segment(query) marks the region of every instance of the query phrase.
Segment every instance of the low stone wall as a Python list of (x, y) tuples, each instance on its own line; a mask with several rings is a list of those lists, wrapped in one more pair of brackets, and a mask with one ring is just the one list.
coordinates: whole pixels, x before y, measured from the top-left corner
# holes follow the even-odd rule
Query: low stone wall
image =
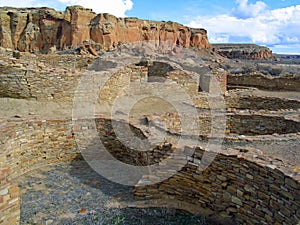
[(286, 119), (282, 116), (258, 115), (237, 115), (231, 114), (233, 115), (228, 115), (227, 125), (227, 129), (229, 129), (230, 133), (234, 133), (242, 135), (260, 135), (275, 134), (273, 133), (280, 134), (284, 134), (295, 133), (300, 132), (300, 123), (292, 120)]
[(248, 74), (229, 75), (227, 79), (227, 84), (230, 85), (235, 86), (254, 87), (260, 88), (262, 89), (277, 90), (284, 91), (282, 90), (294, 91), (298, 91), (300, 86), (300, 76), (293, 75), (289, 76), (285, 76), (277, 77), (268, 76), (258, 73), (252, 73)]
[[(88, 144), (85, 136), (83, 139), (75, 138), (76, 132), (87, 129), (86, 123), (82, 123), (78, 128), (78, 123), (73, 124), (72, 120), (68, 119), (62, 120), (29, 120), (13, 119), (11, 120), (1, 120), (0, 131), (0, 199), (0, 224), (18, 224), (20, 213), (20, 191), (18, 187), (18, 177), (37, 168), (49, 165), (54, 163), (65, 162), (82, 159), (81, 153), (77, 145), (82, 146)], [(167, 153), (162, 154), (161, 152), (171, 151), (171, 145), (154, 148), (153, 150), (144, 152), (137, 151), (126, 147), (119, 141), (113, 131), (111, 120), (96, 118), (97, 130), (102, 142), (107, 150), (117, 159), (136, 166), (149, 165), (156, 162), (162, 157), (166, 157)], [(132, 127), (131, 128), (138, 137), (145, 138), (139, 129)], [(84, 143), (80, 143), (81, 139)], [(87, 147), (93, 147), (88, 145)]]
[[(232, 134), (252, 136), (261, 135), (284, 134), (297, 134), (300, 130), (300, 122), (292, 119), (285, 118), (284, 116), (265, 114), (252, 114), (243, 112), (243, 114), (236, 113), (226, 113), (226, 134)], [(161, 129), (173, 134), (180, 135), (183, 128), (182, 127), (180, 117), (176, 114), (167, 113), (169, 114), (159, 114), (147, 117), (147, 119), (151, 125), (155, 126), (160, 129)], [(203, 135), (206, 136), (212, 132), (212, 126), (218, 126), (218, 124), (212, 124), (212, 116), (207, 114), (203, 114), (198, 116), (197, 126), (199, 135)], [(213, 116), (214, 120), (221, 122), (224, 118), (221, 116)]]
[(259, 110), (263, 110), (274, 111), (291, 109), (295, 110), (300, 109), (300, 101), (281, 98), (269, 97), (263, 97), (253, 96), (249, 95), (251, 96), (233, 96), (227, 97), (225, 98), (227, 105), (228, 108), (233, 109), (240, 109), (255, 110), (255, 111)]
[[(1, 62), (0, 63), (0, 97), (25, 98), (34, 98), (38, 100), (48, 100), (73, 101), (74, 93), (82, 76), (89, 76), (89, 74), (97, 72), (92, 69), (84, 73), (72, 68), (72, 64), (63, 68), (56, 68), (51, 65), (42, 63), (38, 63), (34, 61), (28, 62), (36, 65), (27, 66), (25, 61), (15, 61), (15, 63)], [(124, 69), (116, 74), (111, 76), (104, 88), (101, 93), (100, 99), (107, 101), (116, 97), (119, 92), (127, 86), (131, 79), (139, 79), (148, 74), (142, 71), (141, 67), (133, 67), (130, 69)], [(74, 61), (76, 61), (76, 57), (74, 55)]]
[[(130, 165), (139, 166), (146, 166), (154, 164), (167, 157), (175, 150), (172, 148), (172, 144), (168, 143), (167, 144), (161, 143), (161, 145), (153, 147), (154, 148), (144, 149), (140, 142), (133, 143), (135, 141), (127, 136), (131, 133), (140, 140), (146, 141), (146, 137), (141, 130), (131, 125), (128, 126), (128, 124), (120, 121), (116, 121), (112, 125), (112, 121), (108, 119), (101, 119), (97, 118), (95, 122), (96, 122), (97, 130), (100, 138), (105, 148), (113, 157), (122, 162)], [(118, 134), (114, 133), (114, 128), (118, 128)], [(121, 134), (125, 135), (119, 139)], [(127, 143), (123, 143), (125, 140)], [(139, 151), (138, 149), (142, 150), (144, 151)]]
[[(185, 167), (175, 175), (167, 180), (150, 186), (144, 186), (142, 181), (135, 189), (135, 195), (142, 200), (146, 200), (165, 199), (166, 202), (176, 200), (192, 203), (199, 212), (201, 207), (206, 214), (206, 216), (212, 219), (219, 217), (219, 221), (222, 223), (228, 219), (234, 223), (241, 224), (297, 224), (300, 220), (300, 194), (300, 177), (299, 173), (293, 173), (285, 168), (286, 166), (280, 161), (264, 157), (254, 159), (252, 152), (244, 153), (235, 151), (217, 154), (211, 165), (206, 169), (202, 171), (201, 159), (203, 155), (203, 150), (197, 148), (194, 154), (189, 160)], [(142, 180), (147, 183), (149, 177)]]

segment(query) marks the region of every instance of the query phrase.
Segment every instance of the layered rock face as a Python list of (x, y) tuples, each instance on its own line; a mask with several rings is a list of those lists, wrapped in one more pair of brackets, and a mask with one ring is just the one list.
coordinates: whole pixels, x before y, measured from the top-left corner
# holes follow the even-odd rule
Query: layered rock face
[(0, 46), (7, 48), (17, 49), (21, 51), (29, 51), (31, 52), (38, 51), (46, 53), (53, 47), (59, 50), (63, 50), (80, 45), (86, 40), (90, 40), (94, 42), (104, 49), (109, 49), (114, 47), (123, 42), (152, 41), (156, 42), (158, 45), (163, 42), (167, 41), (171, 44), (177, 44), (188, 48), (193, 47), (200, 49), (211, 49), (208, 39), (206, 30), (202, 29), (192, 29), (177, 23), (171, 22), (160, 22), (144, 20), (140, 20), (136, 18), (120, 18), (107, 14), (96, 14), (90, 9), (86, 9), (80, 6), (71, 6), (66, 8), (65, 12), (60, 12), (50, 8), (26, 8), (22, 9), (12, 8), (0, 8)]
[(268, 48), (263, 46), (259, 46), (254, 44), (214, 44), (213, 47), (221, 55), (228, 58), (233, 59), (239, 58), (240, 59), (270, 59), (274, 58), (272, 51)]

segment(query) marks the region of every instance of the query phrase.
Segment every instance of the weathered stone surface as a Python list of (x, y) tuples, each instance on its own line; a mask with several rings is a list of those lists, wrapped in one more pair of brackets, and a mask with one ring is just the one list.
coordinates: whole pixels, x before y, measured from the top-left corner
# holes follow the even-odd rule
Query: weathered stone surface
[(233, 59), (270, 59), (274, 58), (272, 52), (269, 48), (252, 44), (214, 44), (213, 47), (219, 54), (228, 58)]
[(300, 78), (299, 74), (295, 74), (277, 77), (273, 77), (269, 75), (265, 75), (261, 73), (251, 72), (252, 73), (244, 74), (232, 74), (228, 76), (227, 80), (229, 85), (236, 86), (256, 87), (261, 89), (274, 90), (281, 90), (298, 91), (300, 86)]
[[(295, 217), (297, 208), (299, 201), (291, 198), (290, 193), (296, 193), (299, 187), (299, 180), (289, 180), (288, 176), (284, 180), (285, 187), (278, 183), (274, 182), (271, 184), (279, 189), (279, 194), (271, 189), (267, 188), (271, 183), (266, 183), (265, 174), (258, 174), (254, 176), (256, 172), (265, 169), (263, 165), (251, 163), (245, 158), (241, 160), (242, 156), (230, 157), (223, 155), (218, 155), (206, 171), (200, 174), (194, 175), (195, 171), (191, 166), (187, 173), (184, 169), (170, 179), (159, 184), (160, 195), (153, 195), (151, 191), (151, 186), (135, 188), (135, 192), (139, 197), (150, 198), (162, 198), (170, 195), (181, 201), (188, 201), (198, 207), (205, 207), (210, 206), (214, 213), (218, 212), (221, 217), (233, 219), (236, 223), (241, 224), (247, 223), (252, 224), (273, 222), (292, 224), (300, 221)], [(227, 181), (231, 184), (225, 187), (218, 184), (218, 180), (223, 179), (223, 174), (229, 173), (225, 166), (229, 164), (239, 168), (239, 172), (233, 175), (239, 182), (234, 182), (230, 179)], [(267, 173), (268, 178), (278, 177), (276, 169), (269, 169)], [(203, 183), (202, 181), (209, 178), (215, 181), (211, 183)], [(153, 186), (153, 190), (157, 190), (157, 186)], [(219, 174), (222, 170), (222, 176)], [(226, 177), (232, 177), (227, 175)]]
[(107, 14), (96, 14), (91, 9), (87, 9), (80, 6), (71, 6), (66, 8), (65, 12), (60, 12), (50, 8), (25, 8), (21, 9), (4, 7), (0, 9), (0, 46), (7, 48), (16, 49), (23, 51), (39, 51), (46, 53), (55, 46), (58, 50), (62, 50), (82, 45), (84, 41), (91, 40), (98, 44), (104, 49), (110, 49), (115, 47), (120, 43), (128, 43), (142, 41), (154, 41), (159, 45), (164, 42), (168, 42), (172, 45), (178, 45), (186, 47), (194, 47), (200, 49), (210, 49), (211, 47), (208, 41), (207, 34), (204, 29), (192, 29), (177, 23), (171, 22), (160, 22), (144, 20), (140, 20), (136, 18), (120, 18)]

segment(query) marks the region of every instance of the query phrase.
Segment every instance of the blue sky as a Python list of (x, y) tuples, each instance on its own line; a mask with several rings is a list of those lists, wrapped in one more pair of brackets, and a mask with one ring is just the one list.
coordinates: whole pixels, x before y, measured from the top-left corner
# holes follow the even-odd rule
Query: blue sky
[(96, 13), (107, 12), (122, 17), (127, 16), (153, 20), (175, 21), (192, 27), (205, 28), (208, 32), (209, 39), (211, 43), (226, 43), (230, 42), (249, 43), (254, 43), (267, 46), (277, 53), (296, 53), (300, 54), (300, 0), (219, 0), (152, 0), (150, 1), (142, 0), (44, 0), (0, 0), (0, 6), (13, 6), (17, 7), (34, 6), (48, 6), (60, 10), (64, 10), (67, 5), (81, 5), (85, 7), (92, 8)]

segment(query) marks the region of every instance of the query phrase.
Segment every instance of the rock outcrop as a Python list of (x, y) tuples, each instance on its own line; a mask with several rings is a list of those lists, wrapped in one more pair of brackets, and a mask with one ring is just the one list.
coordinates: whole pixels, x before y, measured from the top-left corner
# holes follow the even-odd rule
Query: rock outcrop
[(274, 57), (271, 50), (270, 49), (266, 47), (253, 44), (213, 44), (213, 48), (221, 55), (228, 58), (233, 59), (239, 58), (240, 59), (270, 59), (274, 58)]
[(113, 48), (120, 43), (124, 43), (142, 41), (155, 41), (158, 45), (163, 42), (167, 41), (174, 45), (177, 44), (188, 48), (192, 47), (200, 49), (211, 49), (208, 39), (206, 30), (202, 29), (192, 29), (177, 23), (171, 22), (160, 22), (144, 20), (140, 20), (136, 18), (118, 18), (109, 14), (97, 14), (90, 9), (87, 9), (80, 6), (69, 6), (64, 12), (56, 11), (50, 8), (14, 8), (6, 7), (0, 8), (0, 46), (6, 48), (16, 49), (20, 51), (38, 52), (47, 53), (52, 49), (63, 50), (82, 45), (84, 41), (88, 40), (95, 43), (99, 49), (109, 49)]

